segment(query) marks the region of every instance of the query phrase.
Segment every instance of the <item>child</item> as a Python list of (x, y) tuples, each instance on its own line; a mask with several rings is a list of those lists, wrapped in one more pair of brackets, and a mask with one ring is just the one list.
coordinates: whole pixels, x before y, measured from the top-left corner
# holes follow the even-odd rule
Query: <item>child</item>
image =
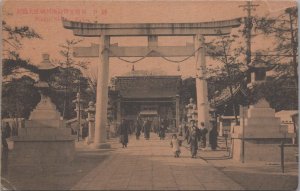
[(174, 134), (173, 133), (171, 142), (170, 144), (173, 149), (175, 159), (176, 158), (178, 158), (180, 153), (181, 153), (180, 150), (180, 146), (178, 138), (177, 140), (177, 136), (178, 135)]

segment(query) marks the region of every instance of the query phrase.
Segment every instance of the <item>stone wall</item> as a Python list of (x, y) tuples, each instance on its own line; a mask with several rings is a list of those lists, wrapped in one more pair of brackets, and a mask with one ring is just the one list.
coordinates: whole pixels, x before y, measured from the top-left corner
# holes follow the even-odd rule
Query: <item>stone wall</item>
[(66, 163), (71, 162), (74, 158), (75, 150), (75, 146), (74, 141), (14, 141), (14, 149), (9, 153), (10, 160), (13, 164), (22, 165), (33, 165), (40, 166), (57, 165)]
[[(248, 140), (245, 140), (245, 148), (244, 155), (245, 159), (244, 160), (245, 162), (252, 161), (275, 162), (280, 162), (281, 160), (281, 151), (280, 149), (281, 139), (252, 139)], [(238, 161), (242, 161), (242, 139), (233, 139), (233, 145), (232, 143), (233, 151), (233, 159)], [(298, 147), (285, 147), (284, 150), (285, 158), (285, 162), (296, 162), (296, 158), (295, 155), (298, 149)]]

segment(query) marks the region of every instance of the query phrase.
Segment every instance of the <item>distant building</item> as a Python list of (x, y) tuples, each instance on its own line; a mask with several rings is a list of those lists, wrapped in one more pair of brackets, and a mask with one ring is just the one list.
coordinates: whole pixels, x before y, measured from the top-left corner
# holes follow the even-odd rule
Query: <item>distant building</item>
[(298, 110), (282, 110), (280, 111), (275, 113), (275, 116), (280, 118), (282, 127), (283, 126), (286, 126), (287, 132), (287, 133), (291, 134), (295, 134), (295, 136), (292, 140), (293, 143), (296, 143), (296, 141), (298, 130)]
[[(224, 136), (229, 135), (231, 134), (233, 130), (233, 126), (235, 126), (236, 125), (235, 116), (220, 116), (218, 119), (219, 124), (218, 126), (218, 130), (219, 136)], [(238, 118), (239, 120), (239, 115)]]
[(288, 126), (287, 131), (288, 129), (288, 133), (295, 133), (294, 123), (292, 117), (294, 115), (298, 113), (298, 111), (296, 110), (283, 110), (275, 113), (275, 117), (279, 117), (281, 121), (281, 124), (284, 125)]
[(169, 127), (172, 128), (178, 127), (179, 123), (179, 98), (181, 83), (181, 76), (172, 76), (157, 74), (142, 72), (144, 71), (134, 71), (129, 74), (124, 76), (118, 76), (112, 79), (109, 97), (110, 97), (110, 103), (114, 108), (113, 121), (116, 121), (118, 125), (122, 119), (127, 119), (132, 125), (138, 117), (143, 118), (148, 117), (156, 123), (158, 124), (160, 119), (166, 119), (169, 123)]

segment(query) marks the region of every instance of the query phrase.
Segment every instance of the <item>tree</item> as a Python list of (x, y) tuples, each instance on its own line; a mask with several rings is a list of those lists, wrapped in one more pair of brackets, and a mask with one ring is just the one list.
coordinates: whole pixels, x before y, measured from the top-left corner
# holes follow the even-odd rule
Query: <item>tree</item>
[(3, 46), (2, 75), (3, 76), (2, 85), (2, 103), (2, 118), (4, 117), (17, 118), (21, 117), (28, 118), (31, 111), (36, 105), (40, 98), (38, 92), (34, 86), (35, 80), (33, 79), (37, 78), (37, 67), (30, 63), (30, 61), (19, 57), (19, 51), (23, 48), (22, 39), (39, 39), (42, 37), (28, 26), (17, 26), (13, 27), (8, 24), (4, 21), (2, 21), (2, 32), (3, 36), (2, 40)]
[(191, 78), (189, 78), (182, 80), (182, 83), (180, 91), (181, 104), (185, 105), (189, 104), (189, 99), (192, 98), (195, 100), (196, 98), (196, 83), (195, 78), (189, 77)]
[(29, 76), (32, 78), (37, 76), (38, 68), (34, 65), (29, 62), (29, 60), (24, 60), (20, 58), (16, 58), (18, 59), (3, 59), (2, 62), (2, 69), (3, 83), (10, 83), (12, 79), (24, 76), (25, 75)]
[(2, 89), (2, 118), (8, 117), (11, 118), (28, 118), (31, 112), (40, 100), (40, 96), (37, 89), (34, 86), (35, 81), (29, 77), (25, 76), (21, 77), (23, 78), (18, 79), (14, 79), (9, 83), (3, 84)]
[(18, 59), (19, 55), (18, 51), (23, 48), (22, 40), (25, 39), (42, 39), (42, 37), (33, 29), (27, 26), (14, 26), (16, 27), (11, 26), (4, 21), (2, 21), (2, 32), (3, 36), (2, 41), (4, 49), (3, 48), (4, 55), (3, 53), (4, 58), (13, 59)]
[(238, 40), (239, 36), (235, 35), (227, 36), (229, 35), (222, 35), (217, 37), (207, 44), (208, 50), (208, 55), (212, 57), (214, 60), (219, 61), (222, 65), (218, 67), (212, 68), (209, 71), (210, 75), (214, 76), (215, 81), (222, 81), (225, 87), (229, 87), (229, 91), (233, 104), (233, 113), (235, 117), (236, 123), (238, 123), (237, 112), (238, 108), (238, 104), (235, 98), (234, 93), (234, 89), (243, 82), (244, 77), (242, 71), (246, 67), (243, 63), (238, 60), (241, 59), (241, 55), (246, 51)]
[[(268, 64), (269, 65), (273, 65), (273, 76), (267, 80), (274, 80), (274, 82), (268, 82), (264, 86), (259, 88), (260, 89), (265, 92), (267, 99), (269, 95), (271, 105), (277, 110), (284, 109), (293, 109), (298, 108), (298, 35), (298, 7), (291, 7), (286, 9), (283, 13), (276, 17), (258, 17), (254, 18), (254, 28), (257, 35), (264, 35), (273, 40), (273, 47), (266, 50), (260, 50), (256, 51), (256, 57), (260, 57), (260, 61)], [(270, 95), (269, 92), (275, 91), (273, 86), (277, 87), (274, 95)], [(265, 91), (269, 89), (271, 91)], [(276, 103), (273, 101), (276, 100)]]
[(19, 53), (19, 52), (23, 47), (22, 40), (25, 39), (41, 39), (42, 37), (32, 29), (30, 27), (26, 26), (14, 26), (16, 27), (11, 26), (4, 21), (2, 21), (2, 32), (3, 36), (2, 40), (3, 46), (3, 53), (2, 68), (4, 81), (5, 83), (8, 79), (8, 83), (11, 78), (21, 77), (23, 73), (28, 74), (28, 72), (31, 72), (35, 73), (37, 72), (37, 68), (28, 60), (20, 58)]
[(297, 57), (298, 47), (298, 7), (290, 7), (285, 10), (282, 14), (277, 17), (269, 17), (255, 18), (255, 30), (267, 36), (275, 38), (274, 48), (266, 51), (259, 51), (265, 58), (266, 62), (272, 62), (275, 66), (275, 70), (277, 73), (278, 78), (293, 77), (295, 82), (296, 87), (298, 87), (298, 61)]
[(264, 98), (269, 102), (271, 107), (275, 109), (276, 112), (282, 110), (297, 110), (298, 108), (298, 98), (292, 86), (289, 84), (295, 80), (293, 78), (289, 78), (283, 79), (281, 78), (277, 79), (273, 77), (268, 77), (265, 83), (259, 84), (254, 85), (251, 95), (249, 98), (252, 103), (256, 103), (258, 101), (262, 98)]
[(85, 97), (87, 93), (86, 91), (88, 82), (86, 78), (83, 75), (82, 70), (86, 69), (86, 64), (89, 62), (76, 61), (72, 55), (72, 48), (82, 40), (76, 40), (67, 40), (64, 44), (60, 45), (61, 49), (60, 52), (64, 59), (57, 61), (52, 61), (59, 66), (59, 70), (51, 75), (49, 80), (49, 84), (52, 90), (49, 96), (50, 96), (57, 106), (58, 106), (59, 112), (60, 110), (64, 119), (70, 119), (75, 116), (74, 107), (72, 103), (76, 96), (76, 93), (80, 90), (82, 97)]

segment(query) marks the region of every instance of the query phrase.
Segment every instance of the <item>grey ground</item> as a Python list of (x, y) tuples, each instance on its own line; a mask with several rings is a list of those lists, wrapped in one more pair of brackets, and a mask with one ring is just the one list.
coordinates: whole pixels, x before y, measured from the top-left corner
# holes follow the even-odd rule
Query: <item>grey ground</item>
[(245, 190), (296, 190), (298, 183), (298, 168), (297, 163), (288, 163), (286, 166), (286, 173), (282, 175), (279, 164), (253, 163), (244, 164), (236, 162), (227, 158), (228, 154), (224, 148), (224, 140), (218, 141), (221, 148), (217, 151), (201, 150), (197, 159), (191, 159), (188, 148), (182, 146), (182, 153), (180, 158), (174, 158), (169, 144), (170, 140), (170, 135), (167, 136), (166, 140), (159, 140), (156, 134), (151, 134), (150, 140), (141, 139), (136, 141), (134, 136), (130, 137), (128, 148), (122, 148), (117, 139), (109, 139), (112, 149), (102, 150), (94, 150), (83, 144), (83, 142), (76, 143), (77, 150), (75, 160), (69, 165), (53, 167), (45, 169), (34, 167), (22, 167), (15, 164), (9, 164), (9, 173), (7, 178), (18, 190), (118, 190)]

